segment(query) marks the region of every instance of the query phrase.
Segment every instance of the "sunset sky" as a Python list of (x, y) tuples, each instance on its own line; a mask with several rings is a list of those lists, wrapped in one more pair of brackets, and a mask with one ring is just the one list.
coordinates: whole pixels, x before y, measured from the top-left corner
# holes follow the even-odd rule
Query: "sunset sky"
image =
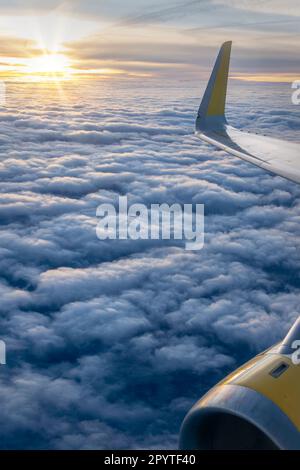
[(69, 79), (82, 76), (101, 77), (133, 77), (148, 78), (164, 76), (189, 79), (206, 73), (216, 49), (222, 41), (230, 39), (234, 41), (234, 53), (231, 73), (233, 77), (249, 80), (268, 81), (289, 81), (299, 76), (299, 37), (300, 5), (298, 0), (201, 0), (129, 0), (125, 2), (120, 0), (71, 0), (67, 1), (51, 0), (39, 1), (35, 0), (27, 1), (0, 1), (0, 47), (0, 74), (4, 77), (20, 79), (58, 78)]

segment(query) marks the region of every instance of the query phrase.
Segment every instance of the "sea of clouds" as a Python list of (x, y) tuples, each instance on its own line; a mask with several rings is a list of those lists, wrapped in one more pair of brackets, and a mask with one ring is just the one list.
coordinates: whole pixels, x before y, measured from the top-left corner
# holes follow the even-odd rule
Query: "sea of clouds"
[[(65, 83), (62, 87), (51, 84), (7, 84), (7, 104), (0, 111), (0, 160), (1, 200), (0, 285), (1, 301), (0, 336), (7, 344), (7, 365), (0, 367), (0, 448), (7, 449), (176, 448), (181, 421), (194, 402), (218, 381), (244, 361), (282, 338), (299, 314), (300, 282), (300, 186), (274, 176), (200, 142), (193, 134), (194, 118), (204, 85), (191, 82), (168, 83), (113, 81), (92, 82)], [(103, 202), (117, 202), (120, 195), (128, 195), (129, 202), (205, 204), (205, 245), (203, 251), (189, 252), (184, 249), (184, 242), (115, 240), (100, 241), (96, 236), (96, 207)], [(292, 104), (289, 84), (265, 85), (231, 82), (229, 121), (238, 127), (299, 141), (300, 110)]]

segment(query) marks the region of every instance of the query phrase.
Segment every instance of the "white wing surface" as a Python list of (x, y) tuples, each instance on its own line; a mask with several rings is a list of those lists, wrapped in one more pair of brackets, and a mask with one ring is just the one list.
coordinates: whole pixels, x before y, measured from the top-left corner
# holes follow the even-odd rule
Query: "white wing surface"
[(295, 143), (242, 131), (228, 125), (225, 115), (225, 107), (231, 47), (231, 42), (227, 42), (222, 45), (201, 103), (199, 109), (196, 122), (196, 135), (201, 139), (229, 153), (260, 167), (273, 173), (279, 175), (300, 184), (300, 145)]

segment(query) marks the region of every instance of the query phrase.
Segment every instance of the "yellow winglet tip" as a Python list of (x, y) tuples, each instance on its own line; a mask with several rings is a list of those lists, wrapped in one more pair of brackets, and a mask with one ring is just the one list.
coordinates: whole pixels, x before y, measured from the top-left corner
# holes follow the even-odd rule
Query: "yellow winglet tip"
[(232, 40), (228, 41), (225, 41), (222, 45), (223, 48), (230, 47), (232, 46)]
[(201, 103), (199, 109), (196, 122), (196, 129), (199, 129), (209, 125), (215, 125), (225, 123), (225, 107), (229, 68), (232, 41), (227, 41), (222, 44), (206, 89)]

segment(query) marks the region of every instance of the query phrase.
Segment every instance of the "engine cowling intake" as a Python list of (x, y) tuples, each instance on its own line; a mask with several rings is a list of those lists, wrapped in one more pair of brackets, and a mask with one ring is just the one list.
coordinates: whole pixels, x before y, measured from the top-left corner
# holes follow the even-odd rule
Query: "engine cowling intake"
[(300, 366), (293, 363), (291, 356), (293, 349), (292, 344), (295, 339), (300, 339), (300, 318), (284, 340), (276, 346), (254, 358), (222, 381), (197, 402), (184, 419), (181, 429), (179, 445), (181, 449), (218, 450), (232, 449), (237, 450), (249, 450), (300, 449)]

